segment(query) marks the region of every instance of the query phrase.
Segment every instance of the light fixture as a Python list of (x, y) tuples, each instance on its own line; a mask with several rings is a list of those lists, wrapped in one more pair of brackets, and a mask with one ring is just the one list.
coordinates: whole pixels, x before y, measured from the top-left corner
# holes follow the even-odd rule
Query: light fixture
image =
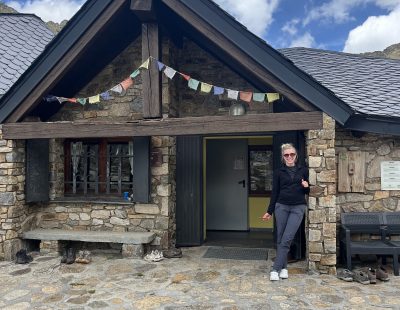
[(246, 110), (243, 104), (241, 103), (235, 103), (230, 106), (229, 113), (232, 116), (238, 116), (246, 114)]

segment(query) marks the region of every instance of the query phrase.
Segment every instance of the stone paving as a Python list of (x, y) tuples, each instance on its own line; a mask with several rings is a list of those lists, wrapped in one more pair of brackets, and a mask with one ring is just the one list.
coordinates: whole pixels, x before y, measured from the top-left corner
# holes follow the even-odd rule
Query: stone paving
[(272, 283), (268, 280), (268, 271), (272, 261), (220, 260), (201, 258), (208, 247), (183, 248), (183, 258), (166, 259), (157, 263), (149, 263), (144, 260), (121, 258), (114, 255), (96, 254), (90, 264), (60, 265), (60, 258), (52, 256), (36, 256), (31, 264), (19, 265), (5, 261), (0, 262), (0, 309), (145, 309), (222, 309), (226, 310), (241, 309), (400, 309), (400, 277), (390, 276), (390, 281), (367, 285), (351, 282), (344, 282), (331, 275), (308, 274), (303, 267), (305, 263), (291, 264), (289, 269), (290, 279)]

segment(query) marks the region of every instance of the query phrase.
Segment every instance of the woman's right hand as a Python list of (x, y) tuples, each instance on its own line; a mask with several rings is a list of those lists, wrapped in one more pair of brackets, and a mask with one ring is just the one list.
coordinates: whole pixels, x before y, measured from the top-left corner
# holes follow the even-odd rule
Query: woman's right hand
[(270, 215), (267, 211), (262, 217), (263, 222), (264, 221), (267, 221), (271, 219), (272, 215)]

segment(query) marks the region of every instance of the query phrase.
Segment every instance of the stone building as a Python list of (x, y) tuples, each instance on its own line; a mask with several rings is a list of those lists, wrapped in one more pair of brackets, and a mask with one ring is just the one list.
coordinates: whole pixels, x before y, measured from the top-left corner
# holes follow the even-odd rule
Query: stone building
[[(11, 260), (16, 251), (27, 244), (26, 232), (38, 230), (119, 232), (128, 235), (150, 231), (154, 236), (146, 248), (201, 245), (206, 241), (208, 230), (247, 231), (262, 229), (272, 237), (272, 229), (257, 221), (269, 200), (272, 170), (280, 164), (280, 144), (293, 142), (299, 150), (300, 160), (308, 165), (311, 185), (308, 210), (304, 224), (298, 232), (297, 255), (306, 259), (310, 268), (335, 274), (338, 253), (337, 230), (341, 212), (391, 210), (399, 210), (400, 190), (381, 190), (380, 163), (386, 161), (395, 162), (400, 158), (398, 105), (396, 100), (400, 97), (400, 62), (308, 49), (288, 49), (277, 51), (252, 34), (210, 0), (155, 0), (151, 1), (105, 0), (89, 0), (50, 44), (38, 59), (0, 100), (1, 137), (0, 146), (0, 257)], [(42, 251), (58, 250), (59, 242), (44, 238), (40, 245)], [(355, 166), (354, 173), (348, 174), (348, 165)]]

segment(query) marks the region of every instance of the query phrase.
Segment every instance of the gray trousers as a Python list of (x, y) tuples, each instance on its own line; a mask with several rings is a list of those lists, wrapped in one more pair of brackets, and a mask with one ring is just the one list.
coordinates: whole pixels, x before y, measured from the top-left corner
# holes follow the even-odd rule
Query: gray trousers
[(304, 213), (307, 207), (305, 204), (297, 205), (287, 205), (276, 203), (275, 210), (275, 215), (277, 235), (277, 252), (274, 264), (272, 269), (279, 272), (282, 268), (287, 268), (287, 257), (290, 247), (292, 241), (303, 219)]

